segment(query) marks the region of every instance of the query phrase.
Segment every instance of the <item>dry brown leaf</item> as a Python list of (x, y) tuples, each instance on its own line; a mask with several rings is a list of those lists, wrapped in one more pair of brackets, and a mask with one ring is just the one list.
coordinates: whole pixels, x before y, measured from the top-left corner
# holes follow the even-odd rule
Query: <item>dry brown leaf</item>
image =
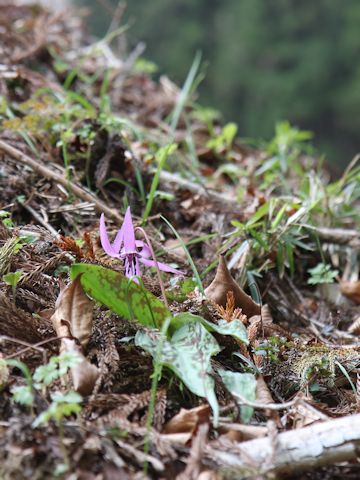
[(267, 435), (268, 431), (267, 427), (260, 426), (254, 425), (246, 425), (235, 423), (231, 423), (227, 424), (223, 424), (218, 428), (218, 432), (222, 434), (220, 438), (226, 438), (232, 441), (236, 442), (240, 442), (264, 437)]
[[(317, 410), (309, 404), (310, 409), (305, 407), (307, 406), (303, 404), (297, 404), (290, 410), (289, 415), (293, 422), (293, 428), (302, 428), (309, 425), (324, 419), (324, 414), (320, 412), (317, 413)], [(306, 396), (303, 392), (298, 392), (297, 397), (306, 402), (311, 402), (312, 398)]]
[(92, 330), (93, 314), (93, 303), (85, 294), (80, 281), (80, 275), (75, 280), (68, 285), (60, 294), (55, 305), (55, 311), (51, 318), (51, 320), (58, 336), (68, 336), (66, 323), (70, 324), (70, 335), (76, 338), (80, 343), (83, 348), (85, 348), (90, 338)]
[(266, 304), (261, 307), (261, 315), (264, 326), (270, 326), (272, 323), (273, 325), (273, 319), (270, 310), (269, 306)]
[(67, 339), (62, 339), (61, 347), (62, 351), (73, 352), (77, 353), (82, 360), (71, 368), (70, 371), (74, 390), (82, 395), (86, 396), (91, 394), (93, 390), (100, 373), (99, 369), (94, 365), (89, 362), (82, 353), (80, 346), (76, 342), (75, 340)]
[(243, 313), (249, 318), (252, 316), (260, 314), (260, 305), (256, 304), (239, 286), (235, 281), (228, 270), (224, 256), (222, 254), (219, 258), (219, 263), (215, 277), (209, 286), (205, 290), (205, 294), (207, 299), (223, 307), (226, 307), (227, 295), (229, 291), (233, 292), (235, 300), (235, 308), (241, 308)]
[[(164, 246), (168, 251), (169, 249), (171, 253), (176, 255), (183, 259), (185, 261), (187, 261), (187, 258), (186, 253), (180, 243), (177, 239), (169, 239), (164, 242)], [(190, 238), (190, 237), (183, 236), (182, 239), (185, 244)]]
[(184, 433), (174, 433), (162, 434), (161, 437), (162, 438), (167, 442), (176, 445), (188, 445), (191, 440), (192, 436), (192, 432), (186, 432)]
[(55, 311), (51, 318), (51, 320), (58, 336), (67, 338), (62, 338), (61, 343), (61, 351), (75, 352), (81, 357), (81, 362), (70, 369), (74, 389), (82, 395), (88, 395), (92, 392), (100, 372), (96, 366), (91, 364), (85, 357), (82, 352), (82, 348), (86, 347), (91, 335), (93, 315), (93, 303), (85, 294), (81, 285), (80, 276), (61, 291), (55, 305)]
[(340, 284), (340, 289), (342, 294), (354, 302), (358, 304), (360, 304), (360, 281), (352, 282), (341, 281)]
[(360, 334), (360, 316), (356, 318), (348, 328), (348, 332), (355, 335)]
[[(275, 403), (270, 391), (262, 375), (259, 375), (257, 379), (256, 392), (256, 401), (260, 403), (267, 404)], [(265, 416), (275, 421), (279, 426), (280, 422), (279, 412), (275, 410), (268, 409), (264, 411)]]
[(198, 426), (198, 425), (209, 422), (210, 414), (210, 407), (207, 405), (202, 405), (189, 410), (185, 409), (181, 409), (179, 413), (174, 416), (164, 427), (164, 433), (170, 434), (181, 433), (193, 433)]

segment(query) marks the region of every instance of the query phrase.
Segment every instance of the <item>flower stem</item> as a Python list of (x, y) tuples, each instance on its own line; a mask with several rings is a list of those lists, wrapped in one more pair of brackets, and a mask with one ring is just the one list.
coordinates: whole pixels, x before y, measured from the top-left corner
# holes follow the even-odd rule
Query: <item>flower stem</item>
[(154, 251), (152, 244), (148, 236), (145, 231), (142, 227), (137, 227), (136, 226), (135, 231), (140, 231), (145, 239), (147, 244), (149, 247), (155, 266), (163, 298), (165, 306), (169, 309), (169, 305), (168, 304), (164, 286), (164, 284), (161, 277), (160, 271)]

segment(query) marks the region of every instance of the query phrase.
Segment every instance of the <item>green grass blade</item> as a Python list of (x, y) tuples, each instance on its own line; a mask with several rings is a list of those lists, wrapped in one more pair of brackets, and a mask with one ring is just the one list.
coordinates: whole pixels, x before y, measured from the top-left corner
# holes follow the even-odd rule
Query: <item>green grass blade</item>
[(149, 216), (153, 205), (154, 199), (158, 184), (159, 184), (160, 174), (165, 165), (167, 159), (169, 155), (170, 155), (176, 150), (177, 146), (176, 144), (169, 144), (159, 149), (156, 156), (158, 161), (158, 165), (154, 176), (152, 182), (149, 193), (147, 202), (143, 216), (143, 222), (145, 222)]
[(192, 64), (184, 84), (182, 89), (180, 93), (178, 101), (174, 109), (171, 120), (171, 124), (170, 124), (172, 131), (176, 130), (180, 117), (181, 113), (184, 108), (193, 89), (193, 85), (195, 81), (201, 62), (202, 53), (198, 51), (195, 56)]
[(173, 233), (179, 242), (184, 251), (186, 255), (193, 272), (197, 285), (199, 289), (202, 294), (204, 293), (204, 290), (200, 276), (191, 256), (189, 251), (186, 246), (184, 242), (176, 230), (172, 225), (165, 217), (161, 215), (160, 218), (166, 223)]

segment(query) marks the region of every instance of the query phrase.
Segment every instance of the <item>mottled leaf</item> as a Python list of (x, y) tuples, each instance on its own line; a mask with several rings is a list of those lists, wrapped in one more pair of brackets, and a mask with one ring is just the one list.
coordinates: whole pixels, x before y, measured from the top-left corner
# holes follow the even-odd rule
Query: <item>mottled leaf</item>
[(242, 322), (237, 319), (232, 320), (231, 322), (227, 322), (223, 320), (216, 324), (215, 324), (204, 319), (203, 317), (186, 312), (184, 312), (175, 316), (173, 323), (178, 326), (191, 322), (195, 321), (201, 323), (208, 331), (230, 336), (237, 340), (242, 341), (246, 346), (249, 342), (247, 338), (247, 334), (246, 329)]
[(146, 326), (161, 328), (161, 326), (167, 317), (172, 316), (170, 312), (161, 301), (141, 285), (137, 284), (120, 273), (100, 266), (88, 264), (74, 264), (71, 268), (71, 276), (73, 279), (81, 274), (81, 283), (84, 289), (92, 298), (105, 305), (111, 310), (121, 316), (129, 320), (135, 319), (140, 323)]
[[(257, 383), (254, 375), (249, 373), (243, 373), (235, 372), (219, 369), (218, 371), (226, 387), (231, 393), (235, 395), (237, 394), (243, 397), (247, 400), (251, 401), (255, 401), (256, 397), (256, 385)], [(249, 422), (252, 416), (253, 412), (253, 408), (248, 406), (241, 406), (241, 418), (244, 423)]]
[(207, 399), (213, 411), (215, 426), (218, 420), (218, 404), (214, 390), (215, 382), (211, 375), (212, 370), (210, 362), (211, 356), (215, 355), (220, 352), (220, 347), (212, 335), (205, 329), (201, 323), (192, 321), (187, 323), (174, 333), (170, 340), (162, 339), (160, 332), (154, 332), (150, 335), (143, 332), (137, 332), (135, 339), (135, 344), (151, 354), (155, 359), (157, 351), (157, 346), (160, 340), (163, 342), (159, 360), (162, 364), (174, 371), (176, 375), (180, 378), (190, 391), (199, 396)]

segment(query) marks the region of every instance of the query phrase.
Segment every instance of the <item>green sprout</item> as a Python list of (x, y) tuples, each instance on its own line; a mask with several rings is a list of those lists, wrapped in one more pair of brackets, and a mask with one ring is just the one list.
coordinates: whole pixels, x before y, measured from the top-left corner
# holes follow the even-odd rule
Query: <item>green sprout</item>
[(323, 263), (319, 263), (317, 266), (308, 270), (311, 276), (308, 280), (308, 284), (312, 285), (328, 283), (333, 283), (339, 272), (336, 270), (332, 270), (330, 265)]

